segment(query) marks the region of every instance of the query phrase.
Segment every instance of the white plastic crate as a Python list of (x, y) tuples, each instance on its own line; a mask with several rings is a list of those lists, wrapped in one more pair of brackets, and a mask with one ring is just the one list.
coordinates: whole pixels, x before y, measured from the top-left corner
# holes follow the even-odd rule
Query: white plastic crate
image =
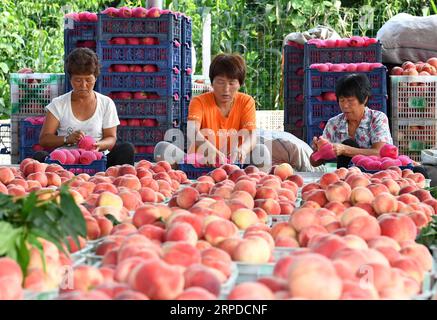
[(391, 94), (392, 116), (393, 118), (404, 119), (412, 119), (416, 118), (421, 119), (437, 119), (437, 76), (390, 76), (391, 82)]
[(45, 115), (45, 110), (44, 109), (52, 100), (52, 99), (64, 94), (65, 74), (43, 73), (31, 73), (27, 74), (17, 73), (12, 73), (10, 76), (11, 102), (13, 114), (28, 115)]
[(238, 277), (236, 282), (237, 284), (245, 282), (250, 282), (255, 281), (259, 278), (266, 276), (272, 276), (275, 264), (273, 263), (256, 264), (248, 263), (237, 262), (238, 270)]
[(415, 161), (420, 162), (421, 160), (421, 151), (425, 149), (430, 149), (437, 146), (437, 120), (403, 119), (394, 119), (392, 123), (393, 140), (395, 145), (399, 148), (399, 154), (407, 155), (408, 156)]
[(274, 111), (258, 110), (260, 111), (256, 111), (256, 124), (257, 128), (268, 130), (284, 131), (284, 111), (282, 110)]

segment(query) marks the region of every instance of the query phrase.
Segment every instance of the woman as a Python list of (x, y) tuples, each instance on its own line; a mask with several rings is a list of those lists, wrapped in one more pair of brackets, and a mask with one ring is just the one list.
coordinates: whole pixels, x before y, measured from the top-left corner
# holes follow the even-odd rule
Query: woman
[[(255, 102), (252, 97), (238, 91), (244, 83), (246, 72), (246, 66), (242, 56), (235, 54), (219, 54), (213, 60), (210, 66), (209, 75), (213, 91), (194, 97), (189, 106), (187, 129), (188, 147), (188, 154), (196, 153), (205, 155), (209, 163), (215, 163), (217, 159), (221, 163), (225, 163), (227, 158), (232, 162), (260, 164), (260, 157), (250, 156), (257, 149), (256, 154), (263, 154), (263, 145), (255, 148), (256, 140)], [(159, 142), (155, 149), (155, 160), (166, 160), (170, 162), (182, 162), (185, 153), (179, 148), (167, 142)], [(168, 157), (172, 154), (172, 160)]]
[[(379, 155), (379, 151), (382, 146), (387, 143), (392, 144), (393, 142), (390, 132), (388, 118), (383, 112), (369, 109), (366, 105), (371, 95), (371, 85), (369, 80), (365, 74), (351, 74), (339, 79), (336, 84), (336, 96), (342, 113), (328, 120), (323, 132), (323, 138), (333, 143), (334, 150), (337, 156), (337, 167), (348, 167), (350, 161), (352, 157), (359, 154), (368, 156), (373, 155)], [(313, 144), (318, 145), (321, 141), (318, 137), (313, 137)], [(313, 165), (320, 165), (323, 161), (314, 161), (311, 156), (311, 161)]]
[[(134, 146), (129, 143), (116, 144), (117, 139), (116, 134), (119, 121), (115, 104), (110, 98), (93, 90), (97, 78), (100, 72), (100, 66), (97, 55), (91, 50), (87, 48), (77, 48), (70, 53), (65, 62), (65, 70), (71, 81), (72, 91), (56, 98), (46, 107), (47, 113), (40, 135), (39, 145), (47, 148), (74, 147), (85, 135), (93, 137), (96, 142), (94, 146), (95, 150), (107, 153), (107, 167), (124, 164), (134, 164)], [(48, 152), (37, 152), (33, 158), (43, 162)]]

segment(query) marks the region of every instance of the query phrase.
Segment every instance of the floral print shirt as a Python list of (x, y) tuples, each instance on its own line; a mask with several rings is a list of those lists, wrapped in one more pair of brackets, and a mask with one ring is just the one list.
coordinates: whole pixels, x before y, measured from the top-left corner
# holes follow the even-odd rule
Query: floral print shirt
[(393, 144), (393, 141), (391, 135), (387, 116), (383, 112), (372, 110), (365, 106), (364, 118), (361, 121), (355, 133), (355, 137), (350, 137), (348, 133), (348, 124), (344, 114), (342, 113), (328, 120), (323, 132), (323, 137), (333, 143), (340, 143), (347, 139), (354, 139), (360, 147), (368, 149), (372, 147), (372, 145), (378, 142), (383, 142)]

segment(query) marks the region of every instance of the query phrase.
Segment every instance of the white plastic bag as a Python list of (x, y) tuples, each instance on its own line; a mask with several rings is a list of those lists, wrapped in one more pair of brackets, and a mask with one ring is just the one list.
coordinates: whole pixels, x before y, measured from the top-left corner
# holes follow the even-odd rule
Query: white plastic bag
[(429, 149), (425, 150), (422, 150), (421, 153), (421, 159), (422, 164), (433, 165), (437, 165), (437, 149)]
[(400, 64), (408, 60), (415, 62), (418, 61), (425, 61), (431, 57), (437, 56), (437, 15), (433, 15), (424, 17), (418, 17), (404, 13), (400, 13), (389, 20), (381, 27), (376, 36), (380, 41), (382, 45), (382, 59), (384, 63), (389, 63)]

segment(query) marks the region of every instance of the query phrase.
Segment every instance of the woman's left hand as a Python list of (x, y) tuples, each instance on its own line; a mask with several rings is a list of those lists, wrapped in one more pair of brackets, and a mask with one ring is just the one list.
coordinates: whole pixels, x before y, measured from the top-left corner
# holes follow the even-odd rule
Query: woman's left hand
[(99, 140), (98, 142), (96, 142), (93, 146), (95, 151), (99, 151), (97, 152), (101, 151), (102, 148), (101, 143)]
[(334, 145), (333, 143), (333, 148), (336, 155), (339, 156), (344, 155), (346, 151), (346, 148), (347, 146), (343, 144), (339, 143), (335, 143)]

